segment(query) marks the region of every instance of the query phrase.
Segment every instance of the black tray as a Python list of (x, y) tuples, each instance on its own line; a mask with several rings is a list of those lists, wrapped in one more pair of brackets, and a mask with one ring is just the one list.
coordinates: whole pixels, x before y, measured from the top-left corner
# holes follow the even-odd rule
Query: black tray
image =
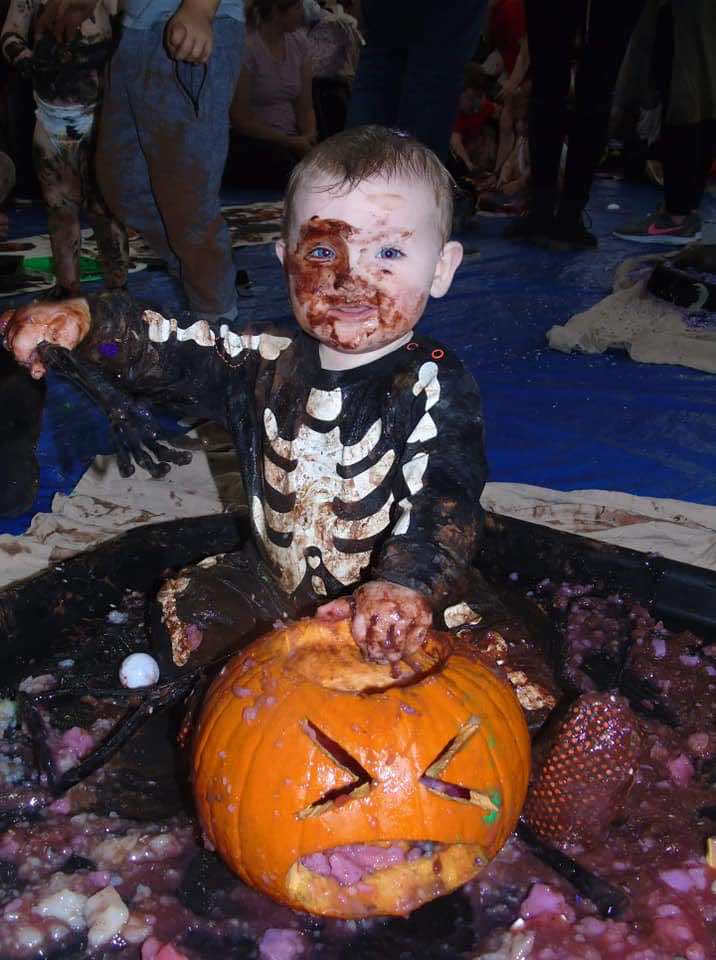
[[(94, 549), (56, 565), (42, 573), (0, 590), (0, 663), (17, 664), (47, 651), (49, 645), (77, 626), (104, 618), (129, 589), (150, 594), (170, 571), (208, 555), (234, 549), (247, 537), (249, 529), (246, 512), (171, 521), (138, 528)], [(511, 573), (519, 573), (520, 583), (550, 579), (603, 580), (608, 588), (623, 591), (653, 607), (655, 614), (670, 626), (689, 627), (704, 635), (716, 631), (716, 572), (554, 530), (545, 526), (488, 512), (478, 564), (489, 579), (506, 582)]]

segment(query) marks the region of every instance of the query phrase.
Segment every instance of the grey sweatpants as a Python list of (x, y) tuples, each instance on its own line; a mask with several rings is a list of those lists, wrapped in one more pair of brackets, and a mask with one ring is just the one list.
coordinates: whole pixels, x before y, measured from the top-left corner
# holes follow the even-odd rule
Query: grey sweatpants
[(214, 50), (207, 66), (172, 61), (163, 43), (164, 22), (147, 29), (125, 29), (109, 67), (99, 126), (96, 173), (107, 205), (122, 222), (138, 231), (183, 285), (191, 312), (204, 319), (236, 316), (235, 270), (228, 229), (221, 214), (219, 192), (228, 148), (229, 108), (238, 77), (244, 34), (244, 24), (225, 16), (214, 21)]

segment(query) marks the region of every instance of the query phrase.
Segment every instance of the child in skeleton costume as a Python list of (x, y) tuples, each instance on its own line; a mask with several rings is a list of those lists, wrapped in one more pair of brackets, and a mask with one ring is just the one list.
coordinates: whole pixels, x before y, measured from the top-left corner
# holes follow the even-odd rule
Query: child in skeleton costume
[[(73, 356), (130, 395), (148, 398), (218, 421), (230, 431), (241, 465), (255, 542), (236, 554), (209, 558), (164, 584), (159, 593), (162, 620), (171, 637), (174, 663), (179, 666), (236, 645), (238, 637), (279, 618), (317, 611), (325, 618), (351, 618), (355, 639), (370, 658), (390, 662), (406, 657), (421, 644), (429, 625), (452, 628), (481, 619), (490, 601), (480, 575), (471, 565), (481, 532), (480, 496), (486, 476), (480, 397), (474, 380), (448, 348), (413, 331), (429, 297), (445, 295), (463, 255), (460, 244), (448, 241), (451, 219), (451, 180), (439, 161), (424, 146), (379, 127), (347, 131), (321, 144), (298, 166), (287, 193), (283, 240), (278, 245), (298, 326), (236, 330), (223, 322), (180, 322), (139, 306), (124, 292), (52, 305), (32, 305), (3, 318), (6, 344), (36, 377), (45, 372), (37, 343), (48, 341), (75, 348)], [(162, 458), (149, 433), (144, 443)]]
[(102, 0), (97, 5), (92, 17), (84, 21), (71, 43), (58, 43), (50, 33), (40, 33), (31, 40), (33, 29), (46, 0), (11, 0), (0, 42), (2, 53), (9, 64), (34, 82), (36, 107), (36, 121), (33, 144), (36, 170), (48, 211), (48, 223), (57, 283), (52, 295), (58, 297), (77, 296), (80, 286), (79, 258), (81, 241), (79, 211), (83, 206), (93, 221), (104, 278), (108, 288), (120, 288), (126, 284), (128, 252), (125, 228), (112, 218), (97, 191), (94, 174), (94, 138), (95, 118), (101, 94), (101, 71), (111, 52), (112, 32), (109, 13)]

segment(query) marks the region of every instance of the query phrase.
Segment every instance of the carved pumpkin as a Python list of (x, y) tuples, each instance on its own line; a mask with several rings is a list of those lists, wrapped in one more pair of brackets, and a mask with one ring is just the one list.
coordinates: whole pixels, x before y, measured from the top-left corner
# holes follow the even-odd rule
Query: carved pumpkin
[(312, 913), (350, 918), (389, 914), (402, 915), (468, 881), (496, 855), (516, 824), (526, 793), (529, 771), (529, 739), (522, 711), (512, 690), (449, 635), (433, 634), (398, 679), (388, 667), (363, 661), (346, 624), (306, 620), (264, 636), (232, 660), (209, 689), (194, 740), (194, 788), (199, 817), (208, 840), (241, 879), (281, 902)]

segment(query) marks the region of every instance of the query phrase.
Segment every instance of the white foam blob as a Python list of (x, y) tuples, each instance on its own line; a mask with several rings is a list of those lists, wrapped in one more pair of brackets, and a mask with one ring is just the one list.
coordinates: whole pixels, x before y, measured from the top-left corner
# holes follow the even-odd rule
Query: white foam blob
[(158, 682), (160, 674), (159, 666), (153, 657), (145, 653), (134, 653), (125, 658), (120, 667), (119, 678), (123, 686), (131, 689), (150, 686)]

